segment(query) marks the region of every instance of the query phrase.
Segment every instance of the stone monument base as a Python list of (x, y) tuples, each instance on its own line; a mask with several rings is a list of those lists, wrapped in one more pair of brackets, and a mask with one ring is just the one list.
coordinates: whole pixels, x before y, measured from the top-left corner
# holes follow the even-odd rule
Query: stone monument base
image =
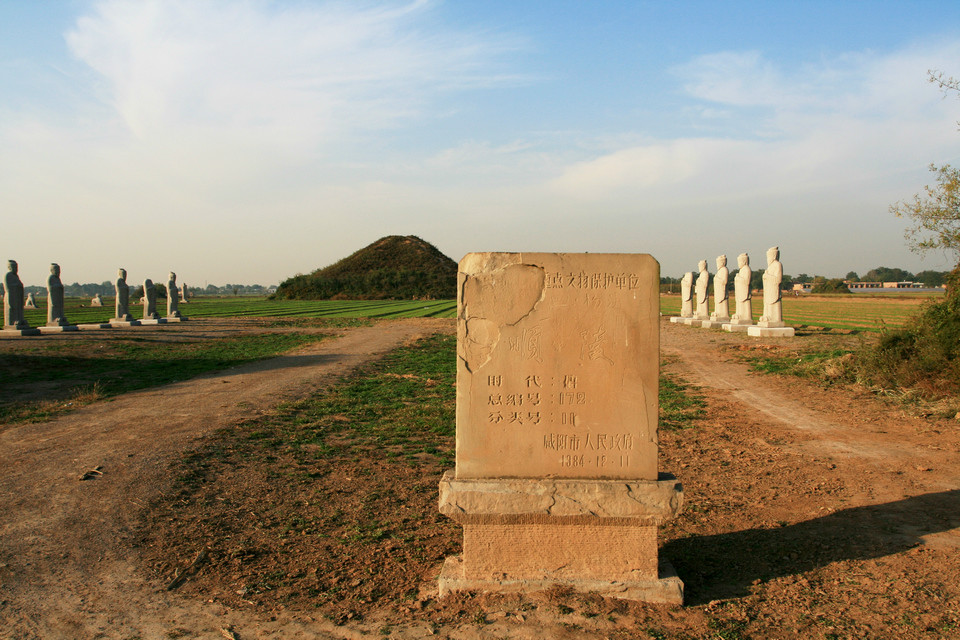
[(188, 318), (181, 316), (168, 316), (162, 319), (169, 323), (181, 322), (189, 320)]
[(622, 598), (657, 602), (682, 603), (682, 582), (658, 563), (657, 526), (679, 513), (683, 497), (681, 484), (669, 475), (657, 481), (535, 478), (500, 479), (496, 478), (458, 479), (448, 470), (440, 482), (440, 511), (463, 525), (463, 555), (447, 559), (439, 583), (440, 595), (459, 590), (534, 591), (561, 584), (582, 591), (594, 591)]
[(90, 330), (109, 329), (113, 326), (109, 323), (85, 323), (76, 325), (79, 330)]
[(748, 328), (756, 325), (748, 324), (729, 323), (725, 323), (721, 326), (723, 330), (729, 332), (742, 332), (746, 333), (748, 330)]
[(688, 317), (676, 317), (671, 319), (671, 321), (676, 323), (695, 327), (699, 327), (704, 320), (696, 318)]
[(140, 320), (140, 324), (145, 325), (151, 325), (166, 324), (169, 320), (165, 318), (147, 318)]
[(115, 327), (127, 327), (138, 326), (142, 323), (138, 320), (132, 320), (110, 319), (109, 325)]
[(755, 326), (749, 326), (747, 332), (749, 336), (756, 337), (795, 337), (795, 327), (766, 327), (754, 325)]
[(722, 328), (722, 326), (729, 323), (729, 319), (712, 319), (702, 321), (700, 325), (701, 328), (713, 328), (717, 329)]
[(79, 331), (78, 326), (74, 325), (48, 325), (46, 326), (38, 327), (41, 333), (45, 334), (50, 333), (70, 332), (75, 331)]
[(672, 565), (665, 559), (659, 560), (659, 574), (656, 579), (638, 580), (608, 581), (593, 579), (529, 579), (521, 580), (499, 579), (469, 579), (464, 577), (465, 573), (462, 556), (449, 556), (445, 561), (439, 577), (439, 597), (459, 591), (512, 592), (523, 592), (547, 590), (556, 586), (568, 587), (582, 593), (595, 593), (600, 595), (622, 599), (663, 604), (674, 604), (679, 605), (683, 603), (683, 583), (677, 575)]
[(17, 328), (12, 326), (10, 327), (4, 327), (0, 332), (0, 336), (8, 337), (21, 336), (34, 336), (41, 335), (40, 329), (34, 328)]

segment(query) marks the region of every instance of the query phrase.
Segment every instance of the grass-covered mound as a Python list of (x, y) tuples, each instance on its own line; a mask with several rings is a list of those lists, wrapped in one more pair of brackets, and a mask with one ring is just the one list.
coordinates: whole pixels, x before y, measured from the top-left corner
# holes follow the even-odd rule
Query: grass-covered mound
[(305, 275), (299, 274), (282, 282), (273, 297), (280, 299), (449, 299), (456, 297), (456, 282), (457, 264), (431, 244), (416, 236), (386, 236), (334, 264)]

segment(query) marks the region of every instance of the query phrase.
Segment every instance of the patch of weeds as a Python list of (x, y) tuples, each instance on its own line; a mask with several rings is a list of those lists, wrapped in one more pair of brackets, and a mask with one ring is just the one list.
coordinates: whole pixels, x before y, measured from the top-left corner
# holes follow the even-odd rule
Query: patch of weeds
[(688, 428), (694, 426), (695, 421), (701, 418), (704, 414), (706, 402), (702, 396), (696, 393), (697, 387), (691, 385), (672, 375), (661, 372), (659, 390), (659, 425), (660, 429), (674, 430)]
[(746, 626), (745, 622), (735, 620), (714, 618), (710, 618), (708, 622), (708, 628), (713, 631), (713, 638), (720, 640), (746, 640), (747, 636), (743, 632)]

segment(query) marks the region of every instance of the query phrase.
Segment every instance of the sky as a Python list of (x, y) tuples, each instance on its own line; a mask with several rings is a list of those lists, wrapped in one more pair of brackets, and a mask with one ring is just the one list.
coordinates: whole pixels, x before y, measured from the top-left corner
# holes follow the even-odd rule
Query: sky
[(24, 284), (44, 284), (51, 261), (61, 264), (63, 282), (103, 282), (125, 267), (131, 282), (164, 280), (169, 269), (190, 286), (232, 283), (269, 285), (332, 263), (385, 235), (418, 235), (457, 261), (471, 251), (632, 252), (653, 254), (668, 277), (696, 269), (698, 260), (749, 253), (753, 268), (764, 268), (766, 248), (779, 245), (785, 272), (840, 276), (881, 266), (947, 271), (955, 260), (945, 253), (914, 254), (903, 241), (907, 223), (888, 210), (933, 182), (929, 164), (960, 163), (960, 100), (928, 82), (928, 69), (960, 77), (960, 2), (952, 1), (579, 1), (524, 2), (492, 0), (407, 1), (233, 0), (0, 0), (0, 257), (17, 260)]

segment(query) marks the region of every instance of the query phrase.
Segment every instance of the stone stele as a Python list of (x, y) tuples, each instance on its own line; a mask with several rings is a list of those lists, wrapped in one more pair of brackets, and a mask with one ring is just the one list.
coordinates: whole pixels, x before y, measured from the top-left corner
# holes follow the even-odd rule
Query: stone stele
[(657, 454), (659, 327), (659, 264), (649, 255), (635, 254), (472, 253), (461, 260), (458, 276), (458, 351), (456, 429), (456, 470), (445, 474), (440, 485), (440, 511), (464, 526), (463, 556), (447, 558), (439, 580), (440, 595), (459, 590), (532, 591), (559, 585), (636, 600), (681, 603), (683, 586), (667, 563), (658, 562), (657, 526), (680, 512), (683, 491), (676, 479), (658, 473)]

